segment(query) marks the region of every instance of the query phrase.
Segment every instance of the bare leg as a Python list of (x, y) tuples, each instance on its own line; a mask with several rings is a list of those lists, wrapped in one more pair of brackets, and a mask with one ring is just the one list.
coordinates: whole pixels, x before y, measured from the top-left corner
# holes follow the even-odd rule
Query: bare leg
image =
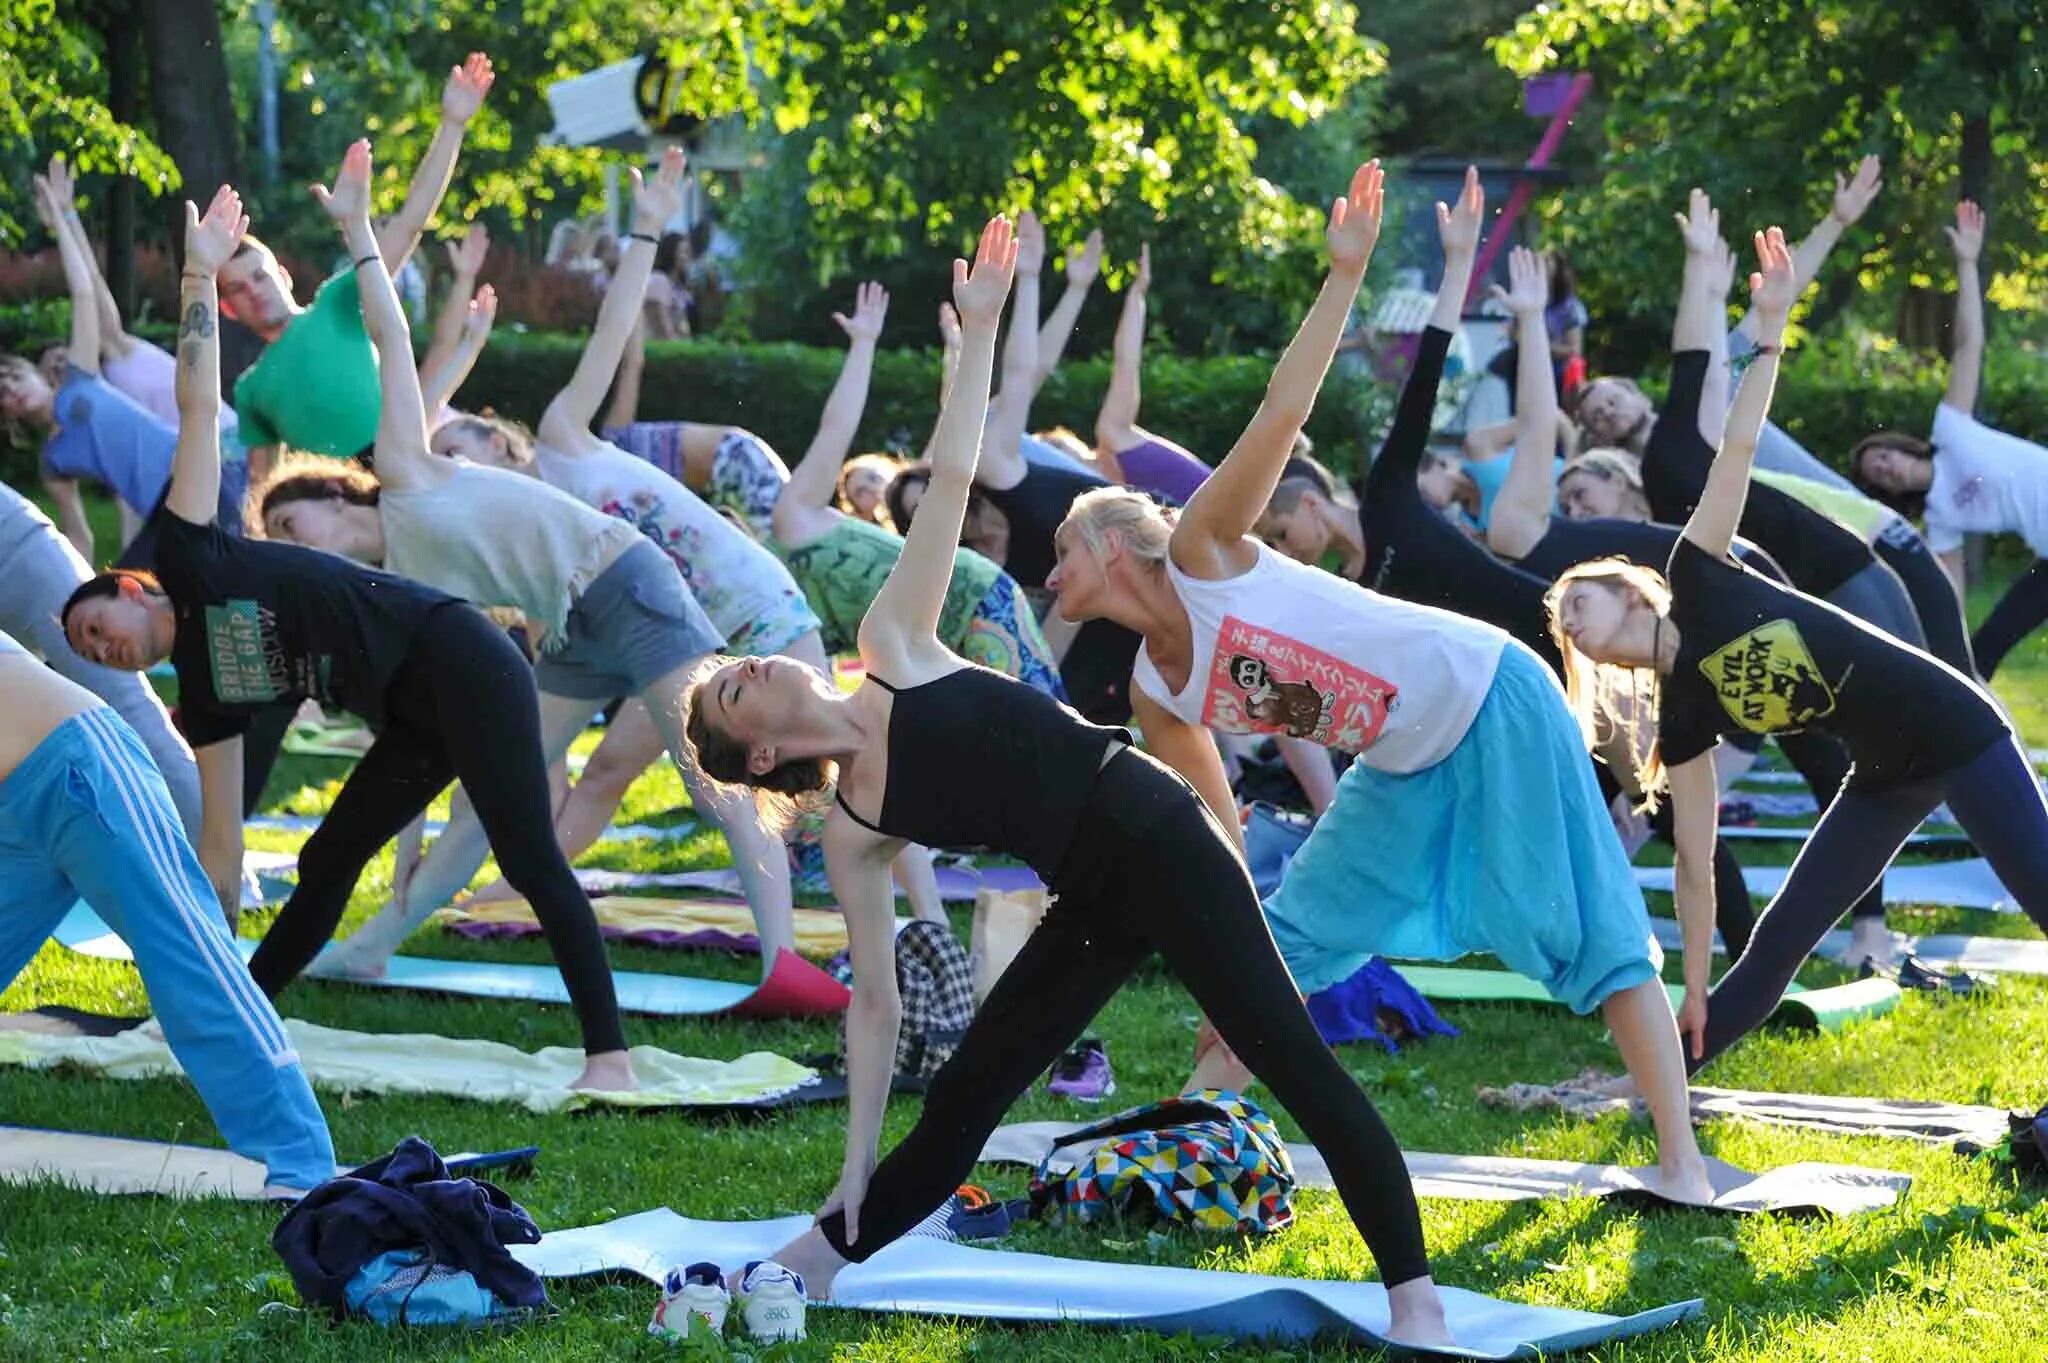
[(938, 887), (931, 852), (927, 848), (910, 843), (893, 863), (895, 878), (910, 903), (914, 917), (920, 920), (950, 926)]
[(1681, 1040), (1663, 981), (1654, 978), (1608, 997), (1602, 1011), (1636, 1088), (1649, 1105), (1658, 1139), (1660, 1176), (1666, 1192), (1684, 1201), (1710, 1202), (1714, 1196), (1690, 1120), (1688, 1085)]

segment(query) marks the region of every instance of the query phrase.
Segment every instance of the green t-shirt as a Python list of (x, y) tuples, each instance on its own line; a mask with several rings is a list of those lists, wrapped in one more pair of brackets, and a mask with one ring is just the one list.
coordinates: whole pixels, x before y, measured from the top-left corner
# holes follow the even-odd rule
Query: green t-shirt
[[(783, 559), (821, 622), (825, 647), (835, 652), (855, 649), (860, 623), (901, 555), (904, 539), (885, 529), (851, 517), (842, 517), (831, 532), (794, 550), (773, 541), (770, 546)], [(1002, 572), (995, 563), (969, 548), (959, 548), (936, 633), (942, 643), (958, 652), (963, 646), (978, 609)]]
[(1892, 510), (1857, 492), (1842, 489), (1797, 475), (1762, 469), (1752, 469), (1752, 480), (1775, 488), (1860, 535), (1868, 543), (1872, 543), (1898, 516)]
[(332, 457), (349, 458), (374, 445), (379, 419), (381, 396), (376, 353), (363, 323), (356, 276), (352, 270), (329, 278), (320, 288), (311, 306), (294, 318), (235, 384), (235, 404), (244, 448), (280, 445)]

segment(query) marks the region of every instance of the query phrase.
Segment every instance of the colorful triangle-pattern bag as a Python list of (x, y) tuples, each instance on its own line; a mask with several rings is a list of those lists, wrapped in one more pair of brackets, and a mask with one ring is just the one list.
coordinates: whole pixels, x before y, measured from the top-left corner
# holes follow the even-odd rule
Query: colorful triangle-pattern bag
[[(1283, 1228), (1293, 1221), (1294, 1170), (1282, 1139), (1268, 1115), (1253, 1102), (1226, 1091), (1207, 1090), (1132, 1109), (1064, 1136), (1055, 1150), (1034, 1171), (1029, 1190), (1034, 1213), (1088, 1223), (1129, 1217), (1187, 1225), (1207, 1232), (1259, 1234)], [(1070, 1171), (1062, 1172), (1064, 1151), (1092, 1142)]]

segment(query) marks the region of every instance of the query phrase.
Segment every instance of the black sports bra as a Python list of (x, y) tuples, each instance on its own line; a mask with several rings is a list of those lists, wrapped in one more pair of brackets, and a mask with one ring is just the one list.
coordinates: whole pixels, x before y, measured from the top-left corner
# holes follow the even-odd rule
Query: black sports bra
[(1058, 872), (1109, 743), (1132, 743), (1128, 730), (1094, 725), (1048, 696), (1009, 677), (969, 663), (941, 677), (913, 687), (898, 688), (870, 672), (867, 678), (895, 696), (887, 737), (888, 773), (878, 819), (863, 818), (837, 792), (834, 798), (849, 818), (874, 832), (936, 848), (984, 847), (1022, 859), (1050, 884)]

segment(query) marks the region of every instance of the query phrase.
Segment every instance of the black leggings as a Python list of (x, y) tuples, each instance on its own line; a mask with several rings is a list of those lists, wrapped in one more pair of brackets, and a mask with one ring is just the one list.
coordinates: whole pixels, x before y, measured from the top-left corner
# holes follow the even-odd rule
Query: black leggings
[(1164, 958), (1236, 1053), (1264, 1080), (1329, 1162), (1335, 1185), (1389, 1287), (1430, 1273), (1418, 1209), (1400, 1150), (1374, 1106), (1319, 1036), (1268, 930), (1256, 893), (1232, 843), (1191, 787), (1149, 756), (1128, 749), (1111, 758), (1097, 778), (1054, 884), (1057, 898), (977, 1013), (953, 1057), (932, 1079), (917, 1125), (876, 1167), (861, 1207), (859, 1241), (846, 1244), (844, 1215), (835, 1212), (818, 1223), (826, 1240), (848, 1261), (864, 1261), (917, 1224), (963, 1181), (1008, 1108), (1078, 1036), (1127, 978), (1156, 951)]
[[(1817, 730), (1802, 733), (1774, 735), (1779, 747), (1788, 761), (1801, 776), (1823, 811), (1830, 808), (1844, 788), (1851, 766), (1849, 754), (1839, 741)], [(1855, 919), (1884, 919), (1884, 908), (1881, 883), (1873, 881), (1849, 909)]]
[(1872, 544), (1873, 551), (1894, 572), (1907, 591), (1921, 626), (1927, 651), (1968, 677), (1976, 676), (1970, 640), (1960, 601), (1948, 576), (1911, 526), (1899, 521)]
[(2011, 584), (1971, 639), (1972, 650), (1981, 670), (1980, 674), (1987, 682), (2007, 654), (2048, 618), (2048, 559), (2036, 559), (2033, 565)]
[(477, 611), (458, 604), (436, 610), (423, 625), (386, 695), (387, 725), (350, 776), (328, 814), (300, 851), (298, 886), (250, 961), (251, 975), (272, 998), (300, 974), (332, 937), (364, 866), (453, 780), (462, 781), (507, 882), (532, 905), (563, 976), (590, 1054), (625, 1049), (607, 953), (592, 910), (556, 840), (532, 668), (504, 633)]
[(1760, 1024), (1776, 1006), (1799, 966), (1851, 900), (1877, 881), (1913, 831), (1944, 800), (2027, 914), (2048, 932), (2048, 810), (2031, 767), (2015, 740), (2008, 736), (1948, 773), (1884, 790), (1847, 789), (1828, 807), (1777, 894), (1760, 918), (1750, 946), (1715, 987), (1709, 999), (1705, 1058), (1690, 1064), (1694, 1071)]

